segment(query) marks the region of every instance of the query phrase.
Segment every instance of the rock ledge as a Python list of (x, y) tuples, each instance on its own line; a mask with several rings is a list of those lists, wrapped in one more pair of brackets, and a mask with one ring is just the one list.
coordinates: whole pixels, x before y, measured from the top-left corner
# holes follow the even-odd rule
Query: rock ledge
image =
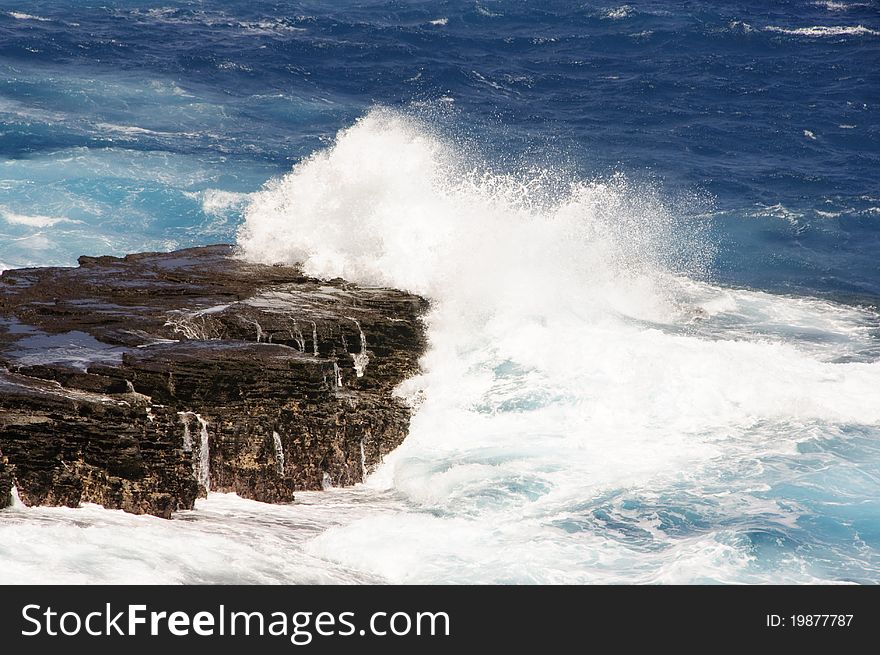
[(236, 258), (232, 246), (218, 245), (164, 253), (143, 253), (122, 257), (80, 257), (78, 268), (42, 268), (9, 270), (0, 275), (0, 508), (10, 504), (13, 483), (25, 505), (77, 505), (82, 502), (167, 517), (175, 510), (192, 508), (195, 499), (209, 489), (267, 502), (291, 502), (294, 491), (355, 484), (407, 435), (411, 409), (392, 390), (415, 373), (426, 342), (420, 318), (428, 306), (424, 299), (397, 290), (359, 287), (339, 279), (322, 281), (307, 277), (298, 268), (252, 264)]

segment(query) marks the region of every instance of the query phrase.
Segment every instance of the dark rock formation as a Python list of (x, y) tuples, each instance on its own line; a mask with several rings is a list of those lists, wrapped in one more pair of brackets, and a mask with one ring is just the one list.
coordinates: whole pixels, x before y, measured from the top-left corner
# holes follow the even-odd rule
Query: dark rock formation
[(79, 267), (8, 270), (0, 278), (0, 508), (8, 503), (12, 480), (24, 504), (76, 505), (87, 501), (132, 512), (169, 516), (172, 511), (192, 507), (196, 497), (208, 488), (267, 502), (290, 502), (295, 491), (356, 483), (407, 435), (410, 408), (391, 393), (396, 385), (416, 372), (425, 343), (420, 317), (427, 305), (422, 298), (394, 290), (358, 287), (340, 280), (321, 281), (306, 277), (297, 268), (250, 264), (235, 258), (231, 246), (212, 246), (162, 254), (152, 253), (115, 257), (81, 257)]
[(12, 497), (11, 492), (13, 484), (12, 469), (7, 460), (0, 451), (0, 508), (6, 507), (12, 504)]

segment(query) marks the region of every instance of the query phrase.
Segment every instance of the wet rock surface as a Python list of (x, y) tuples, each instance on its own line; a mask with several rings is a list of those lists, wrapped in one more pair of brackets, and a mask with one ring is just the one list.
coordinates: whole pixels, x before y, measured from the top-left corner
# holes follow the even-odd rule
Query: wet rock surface
[(205, 490), (235, 492), (244, 497), (267, 502), (290, 502), (295, 491), (355, 484), (406, 437), (411, 410), (392, 390), (415, 372), (426, 342), (420, 318), (428, 305), (422, 298), (396, 290), (358, 287), (341, 280), (321, 281), (304, 276), (297, 268), (247, 263), (235, 257), (231, 246), (220, 245), (163, 253), (144, 253), (123, 257), (81, 257), (78, 268), (37, 268), (4, 271), (0, 279), (0, 507), (10, 504), (13, 483), (25, 505), (76, 505), (85, 502), (167, 517), (177, 509), (188, 509)]

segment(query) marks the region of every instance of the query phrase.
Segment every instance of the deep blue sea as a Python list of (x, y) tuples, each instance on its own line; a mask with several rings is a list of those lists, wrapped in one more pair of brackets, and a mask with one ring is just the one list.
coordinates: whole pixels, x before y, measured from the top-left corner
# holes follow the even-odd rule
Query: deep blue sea
[(299, 262), (312, 274), (407, 288), (433, 300), (424, 373), (399, 390), (418, 407), (409, 439), (363, 486), (301, 496), (297, 504), (276, 508), (216, 494), (172, 522), (86, 507), (78, 510), (14, 508), (0, 515), (0, 581), (333, 582), (880, 582), (880, 6), (872, 0), (695, 2), (360, 1), (0, 1), (0, 268), (75, 264), (77, 257), (236, 241), (253, 260)]

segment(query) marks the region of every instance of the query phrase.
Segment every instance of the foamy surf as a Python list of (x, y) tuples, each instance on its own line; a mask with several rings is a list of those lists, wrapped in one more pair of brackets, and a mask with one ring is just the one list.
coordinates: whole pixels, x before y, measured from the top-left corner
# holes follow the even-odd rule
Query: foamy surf
[[(774, 476), (763, 474), (769, 462), (783, 462), (780, 477), (811, 459), (799, 455), (819, 439), (846, 440), (847, 430), (877, 431), (880, 407), (870, 396), (879, 383), (876, 312), (821, 301), (721, 288), (702, 280), (712, 249), (696, 224), (682, 225), (653, 190), (635, 188), (622, 177), (559, 186), (560, 176), (546, 169), (524, 177), (493, 174), (415, 119), (378, 109), (341, 134), (331, 149), (318, 153), (254, 197), (239, 237), (244, 256), (264, 262), (301, 261), (310, 274), (401, 287), (428, 295), (435, 305), (428, 319), (431, 344), (422, 376), (402, 386), (400, 394), (424, 397), (407, 440), (368, 482), (374, 488), (394, 491), (412, 504), (412, 513), (333, 528), (308, 545), (308, 552), (398, 581), (717, 581), (774, 580), (782, 569), (763, 571), (747, 529), (731, 527), (742, 514), (783, 533), (796, 532), (801, 509), (772, 495)], [(658, 516), (663, 511), (694, 513), (697, 525), (671, 531)], [(794, 558), (782, 566), (788, 579), (813, 580), (824, 575)], [(703, 542), (703, 560), (691, 548)]]
[[(9, 581), (539, 583), (867, 582), (880, 580), (880, 554), (867, 545), (852, 553), (880, 516), (872, 475), (878, 458), (880, 368), (877, 311), (814, 299), (719, 287), (708, 276), (715, 247), (701, 223), (675, 211), (657, 189), (636, 185), (622, 176), (583, 181), (549, 168), (501, 174), (476, 154), (437, 134), (429, 123), (402, 113), (377, 108), (337, 136), (336, 142), (247, 198), (239, 241), (243, 257), (262, 262), (301, 262), (309, 274), (406, 289), (430, 297), (429, 348), (421, 375), (401, 385), (397, 392), (418, 407), (407, 439), (362, 486), (299, 495), (292, 506), (267, 506), (216, 493), (170, 522), (89, 507), (80, 510), (14, 508), (0, 519), (0, 550)], [(34, 553), (13, 548), (16, 543), (39, 543)]]

